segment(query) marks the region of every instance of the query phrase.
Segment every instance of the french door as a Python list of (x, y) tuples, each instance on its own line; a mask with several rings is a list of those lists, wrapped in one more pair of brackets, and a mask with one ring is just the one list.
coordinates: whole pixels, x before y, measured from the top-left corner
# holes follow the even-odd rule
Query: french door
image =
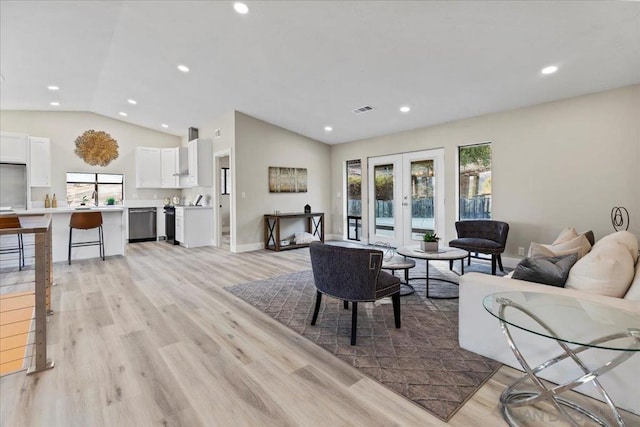
[(440, 237), (444, 237), (444, 149), (430, 150), (370, 158), (368, 162), (369, 192), (369, 243), (384, 242), (394, 247), (417, 245), (427, 230), (434, 230)]

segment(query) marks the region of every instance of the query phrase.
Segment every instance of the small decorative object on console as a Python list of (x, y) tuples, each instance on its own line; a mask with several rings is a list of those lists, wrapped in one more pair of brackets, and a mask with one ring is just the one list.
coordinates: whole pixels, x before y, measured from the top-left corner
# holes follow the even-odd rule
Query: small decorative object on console
[(304, 207), (304, 212), (307, 213), (311, 213), (311, 208), (309, 204), (306, 204)]

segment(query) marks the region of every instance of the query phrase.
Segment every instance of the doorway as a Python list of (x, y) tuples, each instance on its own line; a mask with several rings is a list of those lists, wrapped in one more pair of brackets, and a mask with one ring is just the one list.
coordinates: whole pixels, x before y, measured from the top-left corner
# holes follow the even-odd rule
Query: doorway
[(229, 250), (231, 249), (233, 227), (232, 226), (232, 193), (232, 175), (230, 165), (230, 153), (228, 149), (214, 154), (215, 177), (214, 182), (214, 245)]
[(434, 230), (440, 237), (444, 237), (444, 149), (434, 149), (422, 151), (370, 158), (368, 162), (369, 190), (369, 242), (383, 242), (395, 247), (418, 245), (427, 230)]

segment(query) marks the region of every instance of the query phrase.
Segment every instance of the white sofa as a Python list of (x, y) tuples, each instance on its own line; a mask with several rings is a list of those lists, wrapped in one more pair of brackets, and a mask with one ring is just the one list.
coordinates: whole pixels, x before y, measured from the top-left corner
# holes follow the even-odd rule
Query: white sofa
[[(511, 291), (538, 292), (561, 295), (599, 302), (619, 309), (640, 314), (640, 261), (635, 261), (635, 276), (624, 298), (606, 296), (574, 289), (550, 286), (508, 278), (476, 273), (467, 273), (460, 278), (459, 323), (459, 342), (461, 347), (518, 369), (523, 370), (508, 346), (497, 319), (485, 310), (482, 302), (486, 296), (494, 293)], [(618, 407), (640, 415), (640, 351), (633, 356), (598, 379)], [(509, 329), (519, 349), (532, 367), (562, 353), (562, 351), (555, 341), (511, 327)], [(576, 378), (582, 374), (578, 367), (572, 361), (564, 361), (542, 372), (541, 376), (555, 383), (562, 383)], [(583, 352), (579, 356), (591, 367), (597, 367), (617, 356), (617, 351), (595, 349)], [(604, 400), (592, 383), (579, 386), (578, 391), (598, 399)]]

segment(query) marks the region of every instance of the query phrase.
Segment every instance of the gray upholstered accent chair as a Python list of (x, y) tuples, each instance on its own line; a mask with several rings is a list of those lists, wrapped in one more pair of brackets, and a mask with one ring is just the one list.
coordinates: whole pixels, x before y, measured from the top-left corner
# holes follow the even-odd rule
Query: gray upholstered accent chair
[(358, 248), (329, 245), (314, 241), (310, 245), (310, 254), (315, 284), (317, 291), (314, 312), (311, 325), (315, 325), (317, 320), (323, 294), (343, 300), (345, 309), (349, 308), (347, 303), (352, 302), (352, 316), (351, 345), (356, 345), (357, 315), (357, 308), (358, 302), (371, 302), (388, 296), (392, 297), (395, 324), (396, 328), (401, 328), (400, 311), (400, 279), (382, 270), (383, 252), (375, 249)]
[[(496, 275), (496, 260), (501, 271), (504, 272), (501, 256), (505, 249), (509, 228), (509, 224), (501, 221), (487, 220), (467, 220), (455, 222), (458, 238), (449, 242), (449, 246), (466, 250), (470, 252), (468, 263), (470, 265), (471, 257), (471, 253), (475, 253), (477, 258), (479, 253), (491, 255), (492, 270), (492, 274)], [(450, 262), (450, 268), (452, 268), (452, 262)]]

